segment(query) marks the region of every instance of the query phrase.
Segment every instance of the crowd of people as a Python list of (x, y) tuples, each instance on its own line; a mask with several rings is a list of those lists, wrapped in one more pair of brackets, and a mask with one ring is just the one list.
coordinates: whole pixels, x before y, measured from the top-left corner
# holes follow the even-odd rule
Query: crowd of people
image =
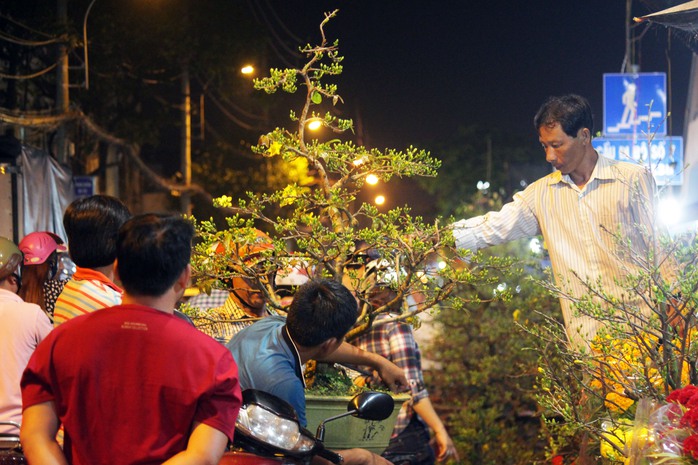
[[(290, 302), (287, 318), (269, 311), (254, 281), (236, 277), (217, 304), (194, 298), (187, 305), (200, 305), (209, 316), (188, 321), (176, 311), (191, 277), (192, 225), (180, 217), (151, 214), (133, 216), (122, 202), (110, 196), (97, 195), (73, 201), (63, 214), (68, 246), (54, 233), (43, 231), (29, 233), (18, 245), (7, 239), (0, 239), (0, 317), (3, 321), (1, 347), (10, 362), (0, 380), (0, 421), (8, 421), (0, 432), (11, 434), (19, 428), (24, 453), (29, 463), (51, 464), (144, 463), (217, 463), (233, 436), (242, 388), (257, 388), (276, 395), (292, 404), (302, 425), (306, 427), (303, 367), (309, 359), (369, 367), (380, 380), (397, 392), (410, 388), (405, 370), (385, 357), (346, 343), (343, 338), (359, 316), (356, 297), (343, 285), (329, 280), (310, 280), (298, 289)], [(340, 451), (346, 464), (388, 464), (386, 459), (361, 448)], [(256, 259), (260, 251), (269, 247), (269, 237), (259, 231), (257, 244), (236, 251), (246, 263)], [(60, 264), (67, 253), (75, 266), (68, 278), (62, 272)], [(456, 454), (450, 439), (442, 455)]]
[[(409, 324), (394, 322), (380, 325), (350, 344), (343, 339), (359, 315), (356, 295), (342, 283), (314, 278), (297, 288), (284, 317), (269, 309), (255, 281), (233, 277), (226, 290), (192, 299), (188, 304), (203, 310), (192, 322), (178, 316), (175, 309), (190, 281), (193, 227), (181, 217), (154, 214), (132, 215), (122, 201), (102, 194), (76, 200), (63, 213), (67, 242), (49, 231), (31, 232), (17, 244), (0, 237), (0, 350), (4, 369), (0, 375), (0, 420), (21, 424), (20, 439), (29, 464), (47, 464), (218, 463), (233, 435), (243, 389), (256, 388), (276, 395), (294, 406), (301, 424), (306, 425), (303, 368), (308, 360), (327, 361), (355, 366), (375, 375), (361, 381), (370, 384), (381, 383), (396, 392), (409, 391), (413, 398), (403, 407), (387, 451), (381, 456), (359, 449), (340, 451), (346, 464), (428, 464), (458, 457), (454, 444), (431, 404), (423, 378), (420, 353)], [(526, 236), (543, 234), (551, 256), (554, 275), (575, 297), (583, 293), (582, 279), (602, 280), (612, 287), (614, 277), (628, 266), (608, 233), (621, 227), (631, 235), (642, 225), (653, 226), (654, 181), (645, 168), (600, 157), (591, 144), (593, 122), (588, 101), (574, 94), (547, 100), (534, 118), (535, 128), (554, 172), (530, 185), (500, 211), (454, 223), (453, 228), (458, 247), (473, 250)], [(598, 331), (598, 320), (575, 313), (570, 301), (562, 301), (569, 342), (581, 347)], [(253, 245), (237, 250), (240, 259), (251, 267), (271, 241), (261, 231)], [(389, 283), (377, 277), (368, 300), (379, 307), (396, 299)], [(68, 253), (76, 268), (68, 280), (60, 270), (61, 256)], [(11, 423), (0, 427), (0, 433), (12, 433)], [(399, 304), (388, 311), (400, 313)]]

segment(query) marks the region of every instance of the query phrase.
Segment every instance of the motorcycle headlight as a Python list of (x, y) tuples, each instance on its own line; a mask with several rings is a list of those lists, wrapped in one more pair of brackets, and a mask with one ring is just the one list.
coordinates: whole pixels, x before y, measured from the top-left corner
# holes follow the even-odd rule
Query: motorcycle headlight
[(258, 441), (292, 453), (302, 453), (311, 451), (315, 445), (315, 439), (303, 434), (297, 422), (279, 416), (258, 405), (252, 404), (240, 409), (236, 424), (237, 429)]

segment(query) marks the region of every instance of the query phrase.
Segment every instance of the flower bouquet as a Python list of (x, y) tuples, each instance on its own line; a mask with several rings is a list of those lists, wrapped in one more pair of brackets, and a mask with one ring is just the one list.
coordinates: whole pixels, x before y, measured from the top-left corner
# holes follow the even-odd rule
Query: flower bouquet
[(625, 446), (627, 453), (625, 463), (629, 465), (665, 465), (698, 464), (698, 386), (688, 385), (670, 393), (664, 404), (658, 404), (648, 399), (641, 399), (638, 403), (635, 421)]

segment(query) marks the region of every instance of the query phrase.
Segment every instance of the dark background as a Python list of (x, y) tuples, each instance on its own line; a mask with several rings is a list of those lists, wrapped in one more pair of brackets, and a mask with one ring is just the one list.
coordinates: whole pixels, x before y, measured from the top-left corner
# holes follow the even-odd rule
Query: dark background
[[(449, 137), (460, 126), (479, 124), (534, 136), (532, 118), (540, 104), (549, 95), (577, 93), (590, 99), (599, 130), (602, 123), (602, 73), (621, 73), (625, 52), (626, 3), (621, 0), (596, 0), (580, 2), (543, 0), (521, 3), (499, 0), (485, 2), (392, 0), (319, 1), (249, 2), (263, 24), (270, 25), (279, 38), (289, 38), (288, 31), (307, 41), (316, 40), (323, 12), (339, 8), (339, 15), (327, 28), (329, 39), (340, 39), (340, 53), (346, 57), (340, 92), (347, 102), (346, 109), (361, 120), (367, 145), (404, 147), (410, 144), (428, 143)], [(668, 72), (669, 108), (672, 114), (670, 133), (682, 135), (691, 53), (685, 44), (671, 37), (663, 26), (635, 27), (632, 34), (643, 38), (634, 42), (632, 58), (642, 72)], [(638, 16), (652, 12), (646, 4), (636, 1), (631, 15)]]

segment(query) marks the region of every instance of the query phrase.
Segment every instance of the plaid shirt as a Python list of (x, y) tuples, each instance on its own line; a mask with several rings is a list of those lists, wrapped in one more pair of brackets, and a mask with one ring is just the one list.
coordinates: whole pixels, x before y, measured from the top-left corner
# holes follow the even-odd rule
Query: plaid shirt
[(228, 297), (229, 293), (228, 291), (216, 289), (212, 289), (210, 295), (202, 292), (188, 300), (187, 303), (193, 308), (200, 310), (207, 310), (209, 309), (223, 306)]
[[(248, 315), (237, 303), (233, 298), (232, 293), (225, 292), (226, 298), (222, 305), (212, 308), (199, 311), (196, 316), (192, 317), (194, 324), (198, 329), (221, 342), (227, 344), (234, 335), (244, 328), (251, 325), (262, 318)], [(269, 314), (276, 314), (270, 311)]]
[(400, 411), (392, 434), (393, 438), (403, 431), (409, 422), (414, 412), (412, 405), (429, 396), (425, 387), (421, 365), (421, 355), (417, 344), (414, 339), (412, 327), (408, 324), (403, 322), (391, 322), (382, 324), (378, 323), (383, 319), (390, 317), (390, 315), (381, 315), (375, 320), (373, 328), (367, 333), (354, 340), (352, 344), (364, 350), (376, 353), (386, 358), (404, 370), (410, 387), (412, 397), (411, 401), (404, 403)]

